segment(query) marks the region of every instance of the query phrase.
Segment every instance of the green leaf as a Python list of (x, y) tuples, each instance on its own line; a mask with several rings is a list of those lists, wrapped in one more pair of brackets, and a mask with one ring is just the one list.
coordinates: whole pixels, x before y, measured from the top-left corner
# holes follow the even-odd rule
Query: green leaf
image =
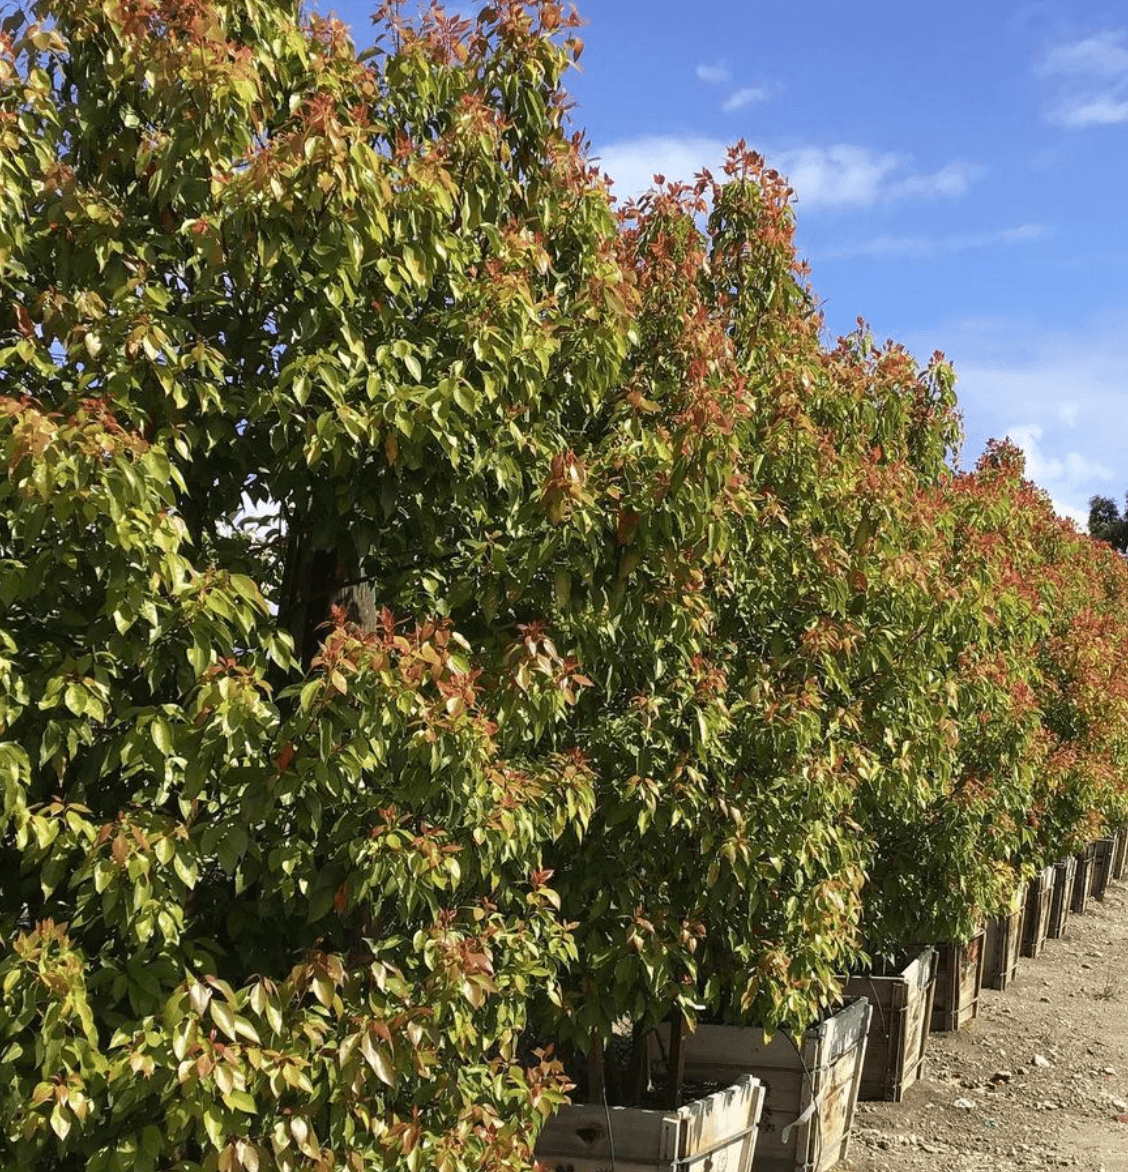
[(230, 1107), (248, 1114), (257, 1114), (257, 1109), (254, 1099), (248, 1092), (236, 1089), (223, 1096), (224, 1102)]
[(232, 1041), (238, 1040), (238, 1033), (236, 1027), (235, 1012), (227, 1002), (219, 998), (213, 998), (209, 1006), (209, 1010), (211, 1018), (224, 1034)]
[(163, 717), (157, 717), (150, 723), (149, 730), (152, 741), (162, 755), (167, 756), (171, 755), (173, 751), (173, 740), (171, 726)]

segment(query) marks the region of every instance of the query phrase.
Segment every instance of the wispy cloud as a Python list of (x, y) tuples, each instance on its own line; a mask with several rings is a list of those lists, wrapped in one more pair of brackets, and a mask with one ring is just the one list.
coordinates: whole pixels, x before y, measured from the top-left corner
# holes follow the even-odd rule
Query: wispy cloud
[(1056, 92), (1043, 110), (1047, 121), (1069, 128), (1079, 128), (1128, 122), (1128, 34), (1123, 30), (1101, 32), (1082, 40), (1056, 46), (1048, 52), (1038, 66), (1038, 72), (1056, 82)]
[(733, 112), (749, 105), (767, 100), (769, 96), (769, 92), (766, 87), (746, 87), (736, 91), (727, 98), (722, 104), (722, 110), (726, 112)]
[(859, 257), (882, 259), (927, 259), (991, 247), (1013, 245), (1037, 240), (1046, 234), (1042, 225), (1026, 224), (1015, 227), (991, 232), (937, 236), (880, 235), (861, 240), (849, 242), (824, 250), (816, 250), (812, 259), (821, 260), (849, 259)]
[(1123, 30), (1104, 32), (1073, 43), (1057, 46), (1046, 55), (1042, 70), (1047, 73), (1092, 78), (1121, 79), (1128, 73), (1128, 46), (1124, 45), (1125, 35)]
[(890, 191), (891, 198), (921, 197), (926, 198), (952, 198), (962, 196), (982, 173), (981, 166), (964, 161), (956, 161), (931, 174), (911, 175), (893, 185)]
[(1103, 97), (1090, 100), (1068, 101), (1058, 108), (1054, 120), (1067, 127), (1072, 128), (1101, 125), (1110, 125), (1128, 121), (1128, 100), (1115, 100), (1110, 97)]
[(912, 159), (907, 155), (891, 152), (880, 152), (850, 144), (838, 144), (830, 147), (807, 146), (773, 153), (772, 160), (789, 178), (799, 197), (800, 206), (804, 208), (839, 207), (865, 207), (907, 198), (951, 198), (963, 195), (981, 170), (972, 164), (956, 161), (933, 173), (903, 173)]
[(722, 61), (711, 63), (702, 63), (697, 65), (695, 70), (697, 78), (708, 85), (725, 85), (731, 81), (731, 72), (728, 66)]
[[(904, 199), (953, 198), (964, 194), (980, 170), (972, 164), (956, 161), (931, 174), (910, 171), (911, 156), (893, 152), (881, 152), (851, 144), (838, 144), (830, 147), (804, 146), (775, 150), (759, 147), (772, 165), (788, 176), (803, 209), (862, 208)], [(651, 135), (609, 144), (598, 151), (603, 169), (615, 180), (615, 194), (629, 198), (649, 188), (654, 173), (661, 173), (669, 179), (688, 180), (703, 167), (718, 170), (725, 157), (726, 143), (708, 136)]]

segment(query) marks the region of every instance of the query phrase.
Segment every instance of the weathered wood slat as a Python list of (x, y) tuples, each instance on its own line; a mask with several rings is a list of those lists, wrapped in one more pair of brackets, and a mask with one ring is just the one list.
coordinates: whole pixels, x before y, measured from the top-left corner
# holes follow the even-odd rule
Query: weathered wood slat
[(1075, 855), (1076, 865), (1070, 908), (1071, 913), (1079, 915), (1086, 911), (1090, 894), (1091, 879), (1095, 850), (1095, 845), (1091, 843), (1084, 849)]
[(1118, 881), (1123, 880), (1128, 866), (1128, 826), (1120, 828), (1117, 834), (1117, 847), (1113, 863), (1112, 878)]
[(1048, 933), (1050, 938), (1060, 938), (1065, 936), (1069, 917), (1073, 901), (1073, 889), (1075, 884), (1077, 864), (1074, 855), (1054, 863), (1055, 872), (1050, 921)]
[(843, 992), (848, 997), (866, 997), (873, 1007), (862, 1075), (859, 1086), (859, 1099), (901, 1102), (905, 1093), (923, 1074), (926, 1045), (930, 1030), (937, 960), (936, 950), (929, 946), (921, 949), (895, 972), (852, 976), (845, 982)]
[(1021, 951), (1023, 956), (1036, 957), (1043, 952), (1048, 935), (1054, 888), (1054, 866), (1050, 865), (1037, 875), (1029, 885)]
[(1108, 836), (1095, 841), (1090, 893), (1094, 899), (1103, 900), (1106, 893), (1108, 884), (1112, 876), (1113, 862), (1117, 844), (1117, 839), (1113, 836)]
[(931, 1025), (932, 1032), (958, 1030), (978, 1016), (984, 954), (985, 930), (981, 931), (965, 944), (948, 942), (937, 945), (938, 961), (936, 987)]
[(675, 1112), (581, 1104), (566, 1105), (546, 1123), (535, 1146), (537, 1159), (555, 1172), (639, 1172), (750, 1172), (765, 1095), (763, 1085), (745, 1072), (732, 1085), (686, 1105)]
[(984, 949), (983, 986), (1003, 991), (1013, 982), (1017, 974), (1026, 904), (1027, 889), (1024, 884), (1015, 894), (1010, 911), (988, 922)]
[[(754, 1172), (825, 1172), (846, 1158), (873, 1007), (861, 997), (795, 1040), (781, 1030), (766, 1044), (760, 1028), (701, 1025), (683, 1040), (687, 1078), (724, 1079), (738, 1069), (753, 1073), (765, 1084), (765, 1098), (753, 1165)], [(660, 1027), (655, 1036), (655, 1062), (664, 1063), (668, 1055), (668, 1031)]]

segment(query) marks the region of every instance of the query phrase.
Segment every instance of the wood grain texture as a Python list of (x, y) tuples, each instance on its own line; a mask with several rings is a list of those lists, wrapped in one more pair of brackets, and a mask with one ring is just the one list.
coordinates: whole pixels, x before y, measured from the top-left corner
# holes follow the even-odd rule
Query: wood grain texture
[(567, 1105), (546, 1122), (536, 1145), (536, 1159), (554, 1172), (669, 1172), (751, 1172), (765, 1090), (755, 1078), (744, 1073), (728, 1087), (686, 1105), (677, 1112), (580, 1104)]
[(857, 975), (846, 980), (843, 991), (846, 997), (866, 997), (873, 1007), (862, 1075), (859, 1087), (859, 1099), (900, 1102), (905, 1093), (922, 1076), (927, 1041), (930, 1029), (937, 960), (935, 948), (928, 946), (914, 951), (916, 955), (893, 973)]

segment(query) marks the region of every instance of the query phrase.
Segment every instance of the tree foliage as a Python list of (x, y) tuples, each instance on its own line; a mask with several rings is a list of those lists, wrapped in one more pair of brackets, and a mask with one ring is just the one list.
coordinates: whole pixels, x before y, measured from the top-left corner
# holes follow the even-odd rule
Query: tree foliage
[[(470, 30), (435, 14), (417, 31), (384, 12), (378, 53), (360, 62), (342, 28), (283, 3), (194, 4), (44, 4), (39, 23), (8, 21), (3, 58), (3, 295), (4, 815), (0, 1041), (6, 1161), (34, 1167), (490, 1167), (526, 1162), (536, 1122), (560, 1099), (561, 1077), (552, 1062), (515, 1062), (528, 992), (575, 954), (542, 861), (545, 843), (591, 816), (592, 771), (580, 754), (534, 747), (583, 685), (546, 638), (519, 632), (522, 593), (536, 576), (552, 581), (552, 533), (578, 490), (567, 438), (590, 421), (627, 347), (628, 302), (609, 202), (565, 129), (559, 78), (575, 49), (556, 40), (557, 7), (495, 6)], [(236, 520), (248, 503), (277, 510), (277, 523), (241, 533)], [(348, 584), (363, 575), (380, 583), (354, 625)]]
[(740, 145), (719, 176), (666, 185), (617, 210), (570, 123), (561, 78), (582, 47), (555, 0), (492, 3), (471, 22), (431, 9), (413, 23), (381, 7), (374, 50), (358, 56), (344, 28), (279, 0), (47, 0), (7, 20), (0, 41), (0, 1146), (5, 1164), (49, 1169), (510, 1169), (527, 1167), (538, 1126), (569, 1087), (551, 1041), (596, 1055), (626, 1019), (637, 1041), (669, 1012), (801, 1027), (835, 997), (842, 970), (920, 933), (962, 935), (1032, 867), (1127, 814), (1128, 702), (1118, 678), (1127, 572), (1118, 558), (1057, 520), (1009, 447), (992, 448), (974, 474), (950, 472), (958, 432), (952, 368), (857, 332), (829, 347), (796, 245), (788, 184)]
[(1097, 495), (1091, 498), (1088, 522), (1088, 531), (1095, 538), (1107, 542), (1122, 554), (1128, 553), (1128, 516), (1122, 513), (1113, 499)]

